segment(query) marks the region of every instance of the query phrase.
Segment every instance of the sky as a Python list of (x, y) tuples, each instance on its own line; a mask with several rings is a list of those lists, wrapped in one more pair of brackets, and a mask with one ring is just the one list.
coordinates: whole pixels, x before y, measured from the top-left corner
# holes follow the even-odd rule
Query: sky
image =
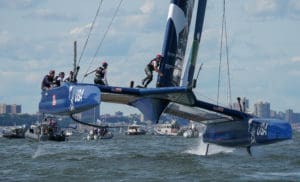
[[(101, 3), (99, 14), (97, 18), (84, 55), (82, 51), (95, 15), (101, 1), (97, 0), (84, 1), (80, 0), (0, 0), (0, 99), (0, 103), (22, 105), (22, 112), (33, 114), (37, 112), (41, 92), (40, 87), (42, 78), (53, 68), (57, 72), (63, 71), (67, 74), (73, 67), (73, 42), (77, 40), (78, 56), (82, 55), (78, 80), (88, 83), (93, 83), (93, 74), (83, 80), (83, 75), (99, 66), (104, 61), (108, 62), (108, 81), (111, 86), (129, 86), (131, 79), (138, 85), (145, 76), (144, 67), (156, 54), (161, 52), (165, 30), (168, 10), (170, 0), (123, 0), (116, 17), (108, 29), (115, 10), (121, 0), (105, 0)], [(262, 101), (271, 103), (271, 109), (277, 111), (292, 109), (296, 112), (300, 112), (299, 92), (300, 88), (299, 80), (300, 76), (300, 0), (231, 0), (226, 2), (226, 11), (229, 70), (232, 103), (236, 101), (236, 97), (245, 97), (249, 99), (251, 108), (255, 102)], [(203, 63), (195, 91), (198, 99), (213, 102), (217, 100), (218, 90), (221, 32), (223, 8), (223, 0), (208, 0), (207, 5), (203, 30), (198, 56), (196, 70)], [(222, 54), (220, 85), (219, 90), (219, 103), (228, 104), (228, 79), (226, 57), (223, 49)], [(128, 106), (101, 103), (101, 113), (113, 113), (120, 110), (126, 113), (139, 112)], [(156, 77), (152, 81), (149, 87), (155, 87)]]

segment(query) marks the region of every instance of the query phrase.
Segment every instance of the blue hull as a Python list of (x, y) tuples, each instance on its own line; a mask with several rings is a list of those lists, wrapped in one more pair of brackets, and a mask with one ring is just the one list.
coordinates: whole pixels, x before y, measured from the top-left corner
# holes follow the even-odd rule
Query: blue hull
[(67, 83), (60, 87), (55, 88), (44, 91), (42, 91), (42, 95), (41, 99), (39, 103), (39, 113), (54, 114), (69, 115), (87, 110), (92, 108), (100, 104), (100, 92), (99, 88), (92, 85), (86, 84), (71, 84)]
[(291, 126), (288, 122), (280, 120), (270, 119), (260, 119), (254, 118), (249, 120), (233, 121), (220, 123), (216, 123), (207, 125), (207, 129), (203, 136), (203, 141), (208, 143), (212, 143), (223, 146), (235, 147), (236, 146), (246, 146), (244, 147), (256, 145), (270, 144), (285, 140), (292, 139), (292, 130)]

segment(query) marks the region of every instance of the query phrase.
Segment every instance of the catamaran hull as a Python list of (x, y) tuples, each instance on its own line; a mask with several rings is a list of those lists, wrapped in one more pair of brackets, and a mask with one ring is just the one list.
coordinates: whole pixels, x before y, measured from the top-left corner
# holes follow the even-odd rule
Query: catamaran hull
[(87, 110), (95, 107), (100, 104), (100, 90), (96, 86), (89, 84), (71, 84), (67, 83), (62, 86), (44, 91), (42, 91), (42, 96), (41, 100), (39, 104), (39, 110), (41, 113), (52, 114), (69, 115)]
[(228, 122), (208, 124), (205, 132), (203, 136), (203, 141), (207, 143), (211, 143), (223, 146), (235, 147), (237, 146), (242, 147), (246, 147), (256, 145), (270, 144), (285, 140), (292, 139), (292, 131), (291, 126), (288, 122), (280, 120), (272, 119), (251, 119), (249, 120), (234, 121)]

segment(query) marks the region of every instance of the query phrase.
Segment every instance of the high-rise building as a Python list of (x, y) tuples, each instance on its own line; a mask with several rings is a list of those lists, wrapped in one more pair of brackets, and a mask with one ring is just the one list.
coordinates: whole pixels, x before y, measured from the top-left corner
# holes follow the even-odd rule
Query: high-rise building
[(4, 104), (0, 104), (0, 114), (17, 114), (21, 113), (21, 105), (15, 105), (17, 104), (10, 105)]
[(294, 118), (293, 117), (293, 110), (291, 109), (287, 109), (289, 110), (286, 110), (285, 116), (285, 120), (289, 122), (293, 122)]
[(0, 114), (2, 114), (6, 113), (6, 104), (0, 104)]
[(261, 101), (254, 104), (254, 114), (259, 117), (263, 117), (268, 118), (270, 117), (270, 103), (266, 102), (263, 102)]
[(300, 113), (294, 113), (293, 115), (294, 121), (292, 122), (296, 122), (300, 123)]
[(11, 106), (11, 113), (14, 114), (21, 113), (21, 105), (18, 105), (14, 104), (12, 105)]

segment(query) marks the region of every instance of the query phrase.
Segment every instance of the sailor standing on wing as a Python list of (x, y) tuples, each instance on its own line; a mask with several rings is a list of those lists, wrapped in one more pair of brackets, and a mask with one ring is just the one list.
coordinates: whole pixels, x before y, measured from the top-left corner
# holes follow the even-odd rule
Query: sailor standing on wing
[(155, 71), (161, 75), (159, 76), (163, 76), (163, 72), (162, 74), (159, 70), (159, 66), (162, 59), (162, 55), (161, 54), (157, 54), (157, 56), (149, 62), (150, 63), (146, 66), (145, 71), (146, 75), (147, 75), (142, 81), (143, 86), (146, 88), (147, 88), (148, 84), (152, 81), (153, 77), (153, 71)]

